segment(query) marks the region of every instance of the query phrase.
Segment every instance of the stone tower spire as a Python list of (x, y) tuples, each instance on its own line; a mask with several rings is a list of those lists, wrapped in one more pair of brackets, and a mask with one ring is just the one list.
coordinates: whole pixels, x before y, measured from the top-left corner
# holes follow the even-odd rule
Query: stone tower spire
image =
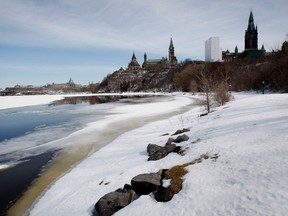
[(258, 32), (257, 27), (255, 27), (253, 14), (251, 10), (248, 22), (247, 30), (245, 32), (245, 50), (258, 49)]
[(251, 30), (249, 31), (255, 30), (255, 28), (254, 19), (253, 14), (251, 10), (249, 17), (248, 25), (247, 30)]
[(169, 54), (168, 52), (169, 56), (169, 60), (171, 64), (172, 63), (174, 58), (174, 47), (172, 39), (172, 38), (171, 36), (169, 48)]
[(133, 50), (133, 54), (131, 60), (136, 60), (135, 52)]

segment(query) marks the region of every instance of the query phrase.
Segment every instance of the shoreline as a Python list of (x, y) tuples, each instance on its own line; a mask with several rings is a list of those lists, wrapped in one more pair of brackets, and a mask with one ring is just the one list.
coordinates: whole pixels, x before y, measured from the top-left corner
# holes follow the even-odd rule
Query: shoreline
[(0, 96), (0, 110), (3, 109), (16, 108), (28, 106), (32, 106), (39, 105), (48, 104), (54, 101), (60, 100), (65, 98), (66, 97), (71, 97), (88, 96), (86, 97), (93, 96), (130, 96), (145, 95), (150, 96), (165, 95), (165, 93), (161, 93), (141, 92), (125, 92), (123, 93), (103, 93), (75, 94), (45, 95), (33, 95), (25, 96), (27, 95), (17, 96)]
[[(158, 115), (146, 116), (135, 116), (127, 119), (123, 118), (115, 122), (108, 124), (105, 130), (101, 131), (101, 135), (97, 139), (97, 141), (93, 141), (89, 144), (84, 146), (85, 148), (77, 146), (71, 147), (66, 148), (60, 152), (58, 154), (49, 166), (24, 194), (7, 212), (7, 215), (26, 215), (32, 209), (34, 205), (44, 194), (57, 180), (70, 171), (75, 167), (83, 160), (88, 157), (92, 154), (111, 142), (119, 136), (124, 133), (144, 125), (151, 122), (160, 120), (176, 115), (183, 113), (191, 108), (195, 103), (195, 98), (189, 98), (190, 101), (189, 104), (182, 106), (175, 111), (171, 111)], [(111, 136), (111, 131), (113, 132), (113, 136)]]

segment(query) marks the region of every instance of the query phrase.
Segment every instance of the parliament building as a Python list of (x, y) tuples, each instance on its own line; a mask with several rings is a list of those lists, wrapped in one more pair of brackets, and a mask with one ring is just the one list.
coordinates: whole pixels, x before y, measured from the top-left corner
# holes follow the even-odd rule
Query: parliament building
[(168, 68), (177, 64), (177, 59), (174, 53), (174, 47), (173, 42), (171, 37), (170, 42), (169, 48), (168, 50), (168, 54), (169, 58), (168, 59), (163, 57), (159, 59), (148, 59), (146, 53), (144, 53), (144, 61), (141, 68), (140, 64), (138, 62), (134, 52), (133, 52), (131, 60), (128, 65), (128, 70), (133, 71), (137, 71), (142, 69), (147, 70), (160, 69), (164, 69)]
[(257, 58), (265, 55), (266, 51), (264, 47), (264, 45), (262, 45), (261, 49), (258, 49), (258, 30), (254, 23), (254, 19), (252, 11), (251, 10), (248, 22), (247, 30), (245, 32), (245, 41), (244, 45), (245, 49), (242, 53), (238, 52), (238, 48), (236, 45), (234, 52), (230, 53), (228, 50), (222, 52), (222, 58), (224, 62), (231, 62), (236, 61), (241, 58), (248, 57)]

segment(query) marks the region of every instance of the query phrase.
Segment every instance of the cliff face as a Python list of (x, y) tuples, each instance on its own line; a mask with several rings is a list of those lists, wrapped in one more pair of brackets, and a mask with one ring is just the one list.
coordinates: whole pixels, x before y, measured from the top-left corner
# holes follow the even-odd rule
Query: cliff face
[(174, 89), (173, 81), (174, 75), (179, 70), (179, 66), (168, 69), (158, 70), (140, 70), (136, 71), (122, 70), (115, 71), (114, 73), (109, 75), (100, 83), (98, 92), (124, 92), (128, 91), (132, 92), (143, 91), (173, 91)]

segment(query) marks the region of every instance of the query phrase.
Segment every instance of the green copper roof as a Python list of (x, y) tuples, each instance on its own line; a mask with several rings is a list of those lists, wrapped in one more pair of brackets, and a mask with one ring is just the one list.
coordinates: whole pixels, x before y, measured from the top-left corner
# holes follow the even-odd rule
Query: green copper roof
[(149, 59), (149, 61), (148, 59), (146, 63), (148, 64), (152, 64), (161, 63), (161, 60), (163, 59)]

